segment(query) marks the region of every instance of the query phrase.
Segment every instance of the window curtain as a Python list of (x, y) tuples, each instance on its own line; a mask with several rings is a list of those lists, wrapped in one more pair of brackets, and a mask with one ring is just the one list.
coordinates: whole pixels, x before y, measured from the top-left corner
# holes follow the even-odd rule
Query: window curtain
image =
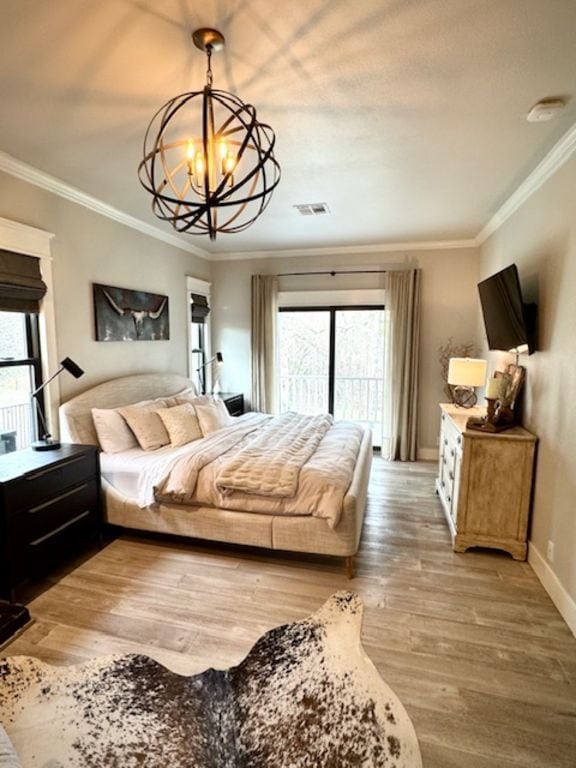
[(252, 408), (256, 411), (270, 413), (274, 412), (275, 406), (276, 332), (277, 306), (277, 296), (278, 290), (276, 277), (265, 275), (252, 275)]
[(40, 309), (40, 302), (45, 294), (47, 289), (41, 277), (39, 259), (31, 256), (0, 249), (0, 311), (14, 311), (30, 313), (38, 313)]
[(421, 270), (416, 269), (405, 271), (391, 271), (386, 274), (386, 325), (384, 359), (384, 409), (382, 456), (387, 460), (415, 461), (417, 449), (417, 416), (419, 352), (420, 300)]

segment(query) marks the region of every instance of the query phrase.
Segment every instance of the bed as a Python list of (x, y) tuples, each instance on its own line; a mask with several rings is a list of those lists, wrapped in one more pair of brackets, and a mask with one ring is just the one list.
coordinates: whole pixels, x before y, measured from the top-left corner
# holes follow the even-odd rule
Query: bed
[[(291, 507), (289, 498), (284, 509), (268, 513), (257, 496), (253, 505), (245, 494), (227, 487), (217, 497), (189, 497), (181, 491), (156, 494), (154, 499), (146, 495), (160, 484), (158, 470), (152, 471), (148, 465), (157, 457), (163, 458), (167, 466), (174, 467), (177, 459), (187, 451), (185, 446), (170, 450), (170, 447), (146, 452), (136, 449), (114, 454), (101, 453), (102, 477), (106, 522), (119, 527), (278, 550), (344, 557), (348, 576), (353, 576), (354, 558), (360, 542), (372, 456), (371, 436), (369, 430), (361, 430), (350, 481), (341, 496), (336, 512), (325, 513)], [(150, 373), (122, 377), (102, 383), (69, 400), (60, 407), (60, 438), (66, 442), (100, 445), (91, 409), (115, 409), (161, 398), (172, 398), (193, 389), (192, 381), (177, 374)], [(238, 419), (231, 419), (231, 426), (195, 442), (192, 461), (197, 463), (198, 446), (236, 440), (240, 449), (252, 440), (254, 422), (261, 421), (271, 429), (270, 417), (260, 414), (246, 414)], [(314, 455), (321, 449), (337, 457), (348, 443), (345, 424), (335, 423), (319, 444)], [(214, 470), (207, 464), (200, 470), (197, 486), (206, 488), (205, 476)], [(332, 441), (332, 432), (344, 430), (340, 449)], [(227, 434), (242, 434), (238, 441)], [(143, 476), (149, 477), (147, 483), (142, 481)]]

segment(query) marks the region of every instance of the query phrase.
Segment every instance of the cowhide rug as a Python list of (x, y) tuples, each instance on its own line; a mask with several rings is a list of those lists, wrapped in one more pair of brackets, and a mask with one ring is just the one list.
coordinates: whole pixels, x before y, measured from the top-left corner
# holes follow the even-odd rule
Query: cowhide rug
[(24, 768), (133, 768), (346, 768), (353, 765), (374, 768), (421, 768), (421, 758), (413, 725), (398, 698), (381, 678), (360, 644), (362, 604), (356, 593), (342, 592), (334, 594), (317, 613), (302, 621), (276, 628), (264, 635), (240, 664), (222, 672), (212, 669), (191, 677), (177, 675), (146, 656), (134, 655), (97, 659), (78, 666), (53, 667), (28, 657), (14, 657), (0, 662), (0, 719), (10, 737)]

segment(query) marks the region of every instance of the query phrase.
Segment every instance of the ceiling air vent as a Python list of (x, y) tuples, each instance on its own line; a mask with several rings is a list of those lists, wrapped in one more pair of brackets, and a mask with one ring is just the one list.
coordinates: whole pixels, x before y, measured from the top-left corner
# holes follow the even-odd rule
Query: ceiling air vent
[(314, 203), (310, 204), (297, 204), (293, 206), (302, 216), (309, 216), (316, 215), (325, 214), (329, 213), (329, 209), (327, 203)]

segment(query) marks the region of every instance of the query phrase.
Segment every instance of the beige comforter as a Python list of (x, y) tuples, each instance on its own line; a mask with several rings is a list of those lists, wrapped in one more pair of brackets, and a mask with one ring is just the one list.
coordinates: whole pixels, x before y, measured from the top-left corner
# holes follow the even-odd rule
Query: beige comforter
[(292, 413), (273, 418), (263, 414), (248, 414), (233, 425), (191, 444), (185, 455), (162, 460), (147, 470), (142, 480), (141, 503), (146, 504), (153, 500), (184, 504), (217, 506), (226, 509), (270, 514), (311, 515), (326, 519), (332, 528), (339, 522), (343, 499), (351, 481), (363, 433), (362, 428), (350, 422), (331, 423), (331, 417), (302, 417)]

